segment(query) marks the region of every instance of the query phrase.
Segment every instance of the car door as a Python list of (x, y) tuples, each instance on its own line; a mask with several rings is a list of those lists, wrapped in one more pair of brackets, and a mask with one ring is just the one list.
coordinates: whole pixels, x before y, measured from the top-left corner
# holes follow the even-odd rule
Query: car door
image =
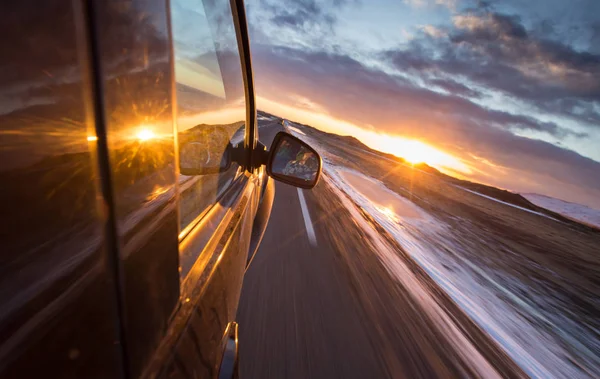
[[(181, 302), (152, 365), (145, 372), (146, 376), (177, 377), (216, 377), (221, 371), (221, 362), (228, 347), (230, 353), (237, 354), (237, 326), (234, 321), (252, 238), (253, 223), (259, 203), (262, 175), (251, 167), (251, 152), (256, 144), (254, 97), (251, 86), (251, 66), (244, 64), (244, 55), (250, 52), (240, 48), (241, 31), (245, 32), (245, 22), (237, 17), (237, 12), (243, 9), (243, 2), (213, 1), (183, 1), (175, 0), (170, 2), (176, 88), (180, 167), (182, 173), (187, 170), (185, 147), (187, 143), (199, 140), (203, 144), (211, 144), (210, 153), (221, 156), (223, 139), (236, 149), (238, 162), (216, 174), (181, 176), (185, 183), (180, 189), (180, 245)], [(234, 356), (228, 368), (233, 375), (236, 360)], [(198, 199), (206, 201), (207, 196), (211, 203), (198, 205)]]
[[(126, 372), (130, 377), (215, 377), (228, 340), (225, 336), (235, 331), (234, 319), (251, 241), (253, 221), (259, 201), (261, 177), (250, 166), (251, 151), (255, 143), (253, 94), (249, 92), (238, 41), (240, 26), (228, 1), (176, 1), (153, 0), (142, 2), (97, 2), (93, 4), (92, 20), (95, 42), (98, 87), (101, 93), (103, 121), (107, 152), (105, 165), (111, 203), (108, 216), (113, 222), (113, 248), (116, 252), (120, 307)], [(224, 167), (206, 169), (209, 162), (220, 162), (233, 151)]]
[[(57, 377), (63, 378), (187, 376), (200, 377), (214, 376), (228, 341), (224, 336), (235, 335), (234, 318), (248, 254), (262, 180), (258, 170), (250, 169), (255, 139), (253, 97), (238, 46), (239, 25), (228, 2), (199, 2), (204, 30), (191, 41), (207, 38), (212, 49), (201, 56), (177, 55), (167, 0), (74, 2), (52, 1), (39, 5), (27, 1), (3, 4), (3, 32), (18, 37), (1, 42), (3, 71), (1, 75), (2, 121), (1, 199), (3, 204), (2, 271), (0, 282), (0, 371), (2, 378)], [(209, 149), (214, 130), (224, 131), (237, 159), (222, 172), (193, 175), (181, 175), (178, 139), (195, 135)]]
[[(224, 133), (230, 144), (242, 152), (241, 162), (218, 174), (189, 176), (180, 190), (180, 205), (181, 229), (180, 236), (181, 302), (152, 365), (144, 372), (148, 376), (175, 377), (216, 377), (219, 371), (220, 362), (227, 345), (229, 333), (235, 336), (234, 319), (236, 312), (251, 240), (251, 233), (260, 195), (260, 177), (250, 169), (250, 152), (255, 143), (253, 96), (249, 89), (238, 41), (241, 26), (238, 19), (234, 18), (235, 3), (226, 1), (170, 1), (173, 39), (180, 155), (180, 168), (185, 168), (184, 144), (191, 138), (188, 134), (206, 131), (199, 141), (221, 141)], [(188, 208), (200, 194), (215, 200), (206, 206), (202, 205)], [(244, 139), (240, 138), (240, 125), (243, 125)], [(191, 213), (197, 214), (196, 218), (186, 216)], [(196, 184), (186, 185), (194, 180)]]
[(99, 162), (102, 139), (95, 105), (97, 99), (92, 80), (94, 70), (87, 9), (79, 2), (25, 0), (16, 2), (2, 2), (0, 6), (0, 29), (5, 37), (0, 43), (0, 202), (1, 206), (0, 259), (0, 378), (119, 378), (124, 376), (122, 337), (113, 245), (108, 237), (112, 222), (107, 217), (108, 201), (105, 182)]

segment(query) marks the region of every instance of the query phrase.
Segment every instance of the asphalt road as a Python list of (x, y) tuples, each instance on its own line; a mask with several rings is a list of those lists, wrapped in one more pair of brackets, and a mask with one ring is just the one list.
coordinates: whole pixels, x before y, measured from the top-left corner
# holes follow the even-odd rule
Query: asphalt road
[[(311, 191), (300, 190), (282, 183), (276, 183), (276, 194), (269, 224), (258, 252), (247, 274), (238, 313), (241, 327), (241, 377), (246, 378), (332, 378), (337, 377), (352, 378), (381, 377), (373, 352), (363, 350), (369, 343), (367, 332), (362, 326), (364, 322), (355, 308), (355, 302), (342, 274), (334, 261), (334, 250), (324, 237), (324, 228), (313, 226), (313, 217), (319, 217)], [(269, 147), (276, 132), (283, 129), (275, 125), (260, 130), (261, 140)], [(314, 231), (314, 239), (310, 238), (306, 226), (307, 222)], [(303, 214), (301, 203), (303, 195), (308, 213)]]
[[(367, 242), (367, 238), (323, 181), (314, 190), (300, 190), (281, 183), (276, 183), (276, 193), (270, 221), (256, 257), (246, 275), (238, 312), (240, 328), (241, 375), (243, 379), (269, 378), (413, 378), (481, 376), (482, 370), (491, 376), (520, 376), (518, 370), (467, 321), (470, 339), (495, 367), (474, 368), (467, 351), (458, 351), (450, 336), (434, 324), (407, 289), (399, 285), (383, 267)], [(264, 123), (260, 130), (260, 138), (267, 147), (280, 127), (275, 123)]]

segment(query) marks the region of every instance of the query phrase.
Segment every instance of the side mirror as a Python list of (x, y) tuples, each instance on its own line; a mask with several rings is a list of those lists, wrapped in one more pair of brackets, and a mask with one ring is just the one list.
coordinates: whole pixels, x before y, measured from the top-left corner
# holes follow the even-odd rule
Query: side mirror
[(276, 180), (298, 187), (309, 189), (314, 187), (318, 182), (322, 168), (322, 163), (320, 155), (311, 147), (301, 140), (285, 132), (279, 132), (275, 137), (271, 146), (267, 163), (267, 173)]
[(194, 127), (179, 134), (179, 161), (181, 174), (191, 176), (213, 174), (226, 171), (231, 167), (233, 147), (229, 141), (229, 133), (223, 127), (207, 126), (199, 128)]

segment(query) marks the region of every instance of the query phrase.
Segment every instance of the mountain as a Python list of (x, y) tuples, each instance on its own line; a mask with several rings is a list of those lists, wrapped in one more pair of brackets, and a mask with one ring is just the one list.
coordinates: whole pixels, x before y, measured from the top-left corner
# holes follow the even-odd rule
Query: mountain
[(534, 204), (521, 195), (510, 191), (487, 185), (481, 183), (473, 182), (461, 179), (458, 179), (448, 175), (440, 173), (446, 180), (452, 182), (456, 185), (484, 195), (489, 196), (502, 201), (527, 209), (534, 211), (540, 211), (539, 207)]
[[(399, 163), (439, 177), (457, 186), (522, 208), (541, 213), (568, 224), (585, 228), (589, 227), (600, 228), (600, 211), (577, 204), (570, 203), (536, 194), (528, 194), (524, 195), (484, 184), (456, 178), (441, 172), (425, 163), (421, 163), (412, 165), (402, 158), (391, 154), (372, 149), (353, 136), (344, 136), (326, 132), (308, 125), (293, 121), (293, 123), (309, 130), (312, 134), (335, 141), (337, 145), (359, 149), (379, 157)], [(281, 119), (280, 117), (258, 110), (258, 115), (266, 118)]]
[(522, 194), (522, 196), (538, 206), (560, 214), (565, 217), (575, 221), (599, 228), (600, 228), (600, 210), (594, 209), (583, 205), (562, 200), (543, 195), (532, 193)]

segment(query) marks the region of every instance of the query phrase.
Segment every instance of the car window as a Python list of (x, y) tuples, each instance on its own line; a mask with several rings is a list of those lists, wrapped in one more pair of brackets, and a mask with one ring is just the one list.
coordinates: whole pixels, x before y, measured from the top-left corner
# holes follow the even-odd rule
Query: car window
[[(227, 165), (232, 147), (244, 145), (246, 112), (243, 79), (235, 31), (229, 1), (215, 3), (196, 0), (172, 0), (171, 5), (172, 25), (174, 44), (178, 140), (180, 163), (180, 237), (184, 235), (218, 199), (242, 170), (237, 164)], [(181, 264), (185, 272), (185, 259)]]
[(177, 172), (172, 100), (171, 51), (168, 23), (168, 10), (164, 2), (142, 2), (94, 1), (95, 36), (99, 64), (94, 71), (102, 80), (101, 94), (104, 120), (99, 138), (101, 143), (105, 133), (108, 155), (99, 154), (99, 166), (111, 188), (109, 205), (114, 219), (114, 248), (118, 253), (119, 274), (123, 279), (119, 284), (119, 293), (126, 310), (122, 316), (129, 376), (139, 377), (149, 362), (167, 332), (168, 322), (179, 301), (180, 280), (178, 263)]

